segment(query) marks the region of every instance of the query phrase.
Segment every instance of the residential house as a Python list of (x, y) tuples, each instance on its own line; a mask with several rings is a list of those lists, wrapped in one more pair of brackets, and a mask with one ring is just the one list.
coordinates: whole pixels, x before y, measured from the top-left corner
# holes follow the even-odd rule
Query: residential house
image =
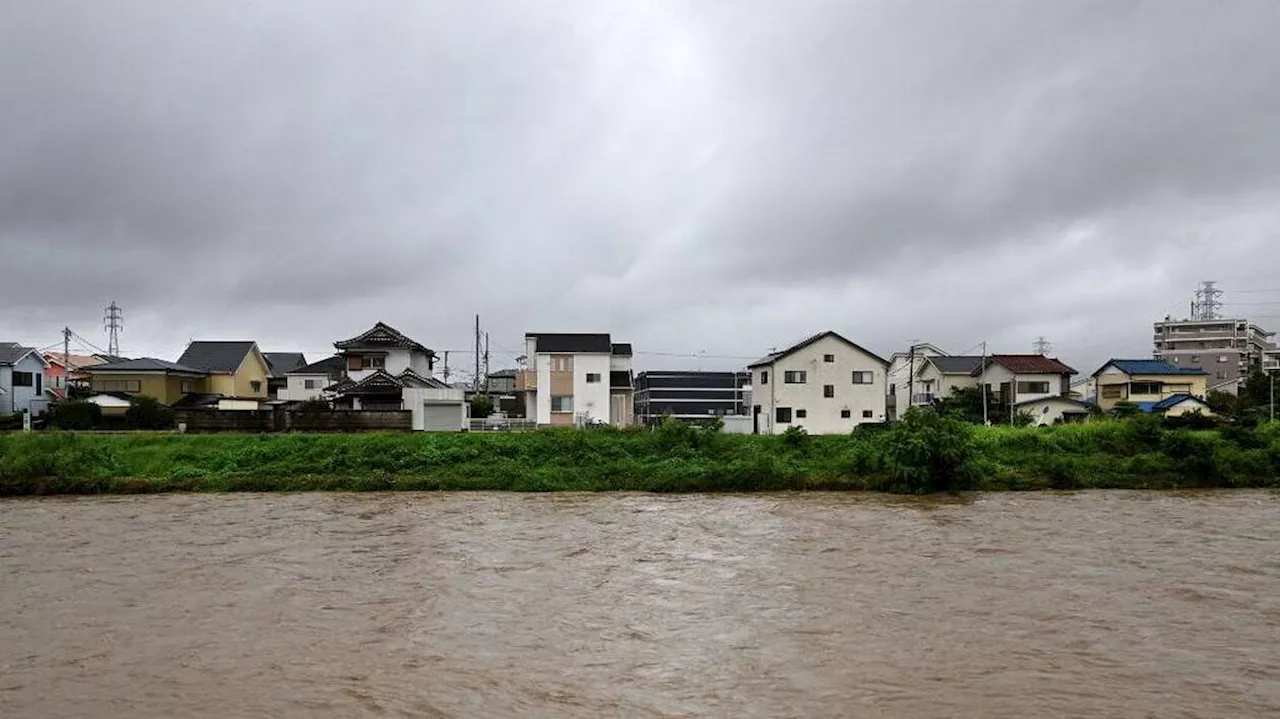
[(1090, 408), (1089, 404), (1073, 397), (1060, 395), (1036, 399), (1027, 399), (1013, 405), (1015, 412), (1022, 412), (1031, 417), (1032, 426), (1045, 426), (1063, 423), (1082, 422), (1088, 419)]
[(258, 409), (260, 402), (268, 400), (268, 379), (271, 373), (268, 363), (254, 341), (192, 341), (176, 363), (180, 365), (204, 371), (207, 375), (201, 393), (216, 397), (218, 408), (227, 410)]
[(1109, 411), (1122, 402), (1131, 402), (1144, 412), (1157, 412), (1174, 416), (1196, 410), (1211, 413), (1202, 400), (1206, 397), (1209, 373), (1200, 367), (1179, 366), (1161, 359), (1111, 359), (1093, 374), (1097, 384), (1097, 403), (1102, 410)]
[[(898, 419), (912, 405), (911, 398), (913, 387), (912, 378), (925, 359), (936, 356), (948, 356), (947, 352), (929, 343), (916, 343), (906, 350), (896, 352), (890, 357), (887, 382), (888, 394), (886, 409), (888, 419), (892, 421)], [(925, 402), (916, 404), (928, 404)]]
[(614, 343), (608, 333), (526, 333), (526, 355), (530, 367), (517, 376), (517, 391), (524, 393), (526, 413), (540, 425), (561, 425), (610, 424), (624, 427), (632, 423), (634, 394), (631, 364), (633, 351), (630, 344)]
[(334, 395), (335, 406), (356, 409), (404, 409), (413, 412), (412, 426), (416, 430), (441, 431), (458, 431), (468, 426), (469, 410), (464, 391), (450, 387), (433, 376), (435, 352), (383, 322), (377, 322), (374, 327), (355, 337), (333, 343), (346, 369), (344, 377), (325, 389)]
[(291, 370), (286, 374), (286, 386), (277, 391), (277, 400), (300, 402), (315, 399), (325, 399), (325, 389), (344, 379), (346, 375), (347, 359), (339, 355), (333, 355), (317, 362)]
[(267, 382), (268, 398), (277, 399), (279, 392), (287, 386), (288, 373), (308, 365), (304, 353), (290, 352), (264, 352), (263, 356), (267, 363), (269, 370)]
[(918, 365), (912, 386), (914, 390), (912, 404), (917, 406), (928, 405), (951, 396), (953, 390), (978, 386), (980, 379), (978, 375), (984, 358), (980, 356), (970, 356), (964, 355), (950, 356), (938, 355), (923, 358)]
[(751, 374), (745, 371), (646, 371), (635, 375), (635, 419), (638, 424), (655, 424), (667, 416), (685, 420), (702, 419), (718, 416), (749, 416), (752, 399)]
[(1015, 407), (1019, 404), (1032, 400), (1041, 400), (1057, 396), (1070, 396), (1070, 380), (1076, 371), (1058, 360), (1041, 354), (996, 354), (990, 356), (973, 372), (973, 376), (986, 384), (989, 400), (1002, 406)]
[(488, 391), (493, 394), (510, 394), (516, 392), (516, 383), (517, 371), (514, 369), (506, 369), (489, 373), (486, 377)]
[(90, 377), (91, 391), (96, 394), (113, 396), (120, 398), (142, 395), (151, 397), (163, 404), (173, 406), (189, 395), (196, 395), (204, 393), (209, 372), (201, 369), (153, 358), (139, 358), (95, 365), (85, 368)]
[(846, 434), (860, 424), (886, 422), (888, 361), (833, 331), (825, 331), (752, 363), (747, 369), (752, 373), (754, 430), (758, 433), (777, 434), (791, 427), (800, 427), (812, 434)]
[(45, 370), (45, 388), (57, 399), (66, 399), (69, 388), (88, 389), (90, 377), (84, 368), (105, 363), (106, 360), (94, 355), (83, 355), (71, 353), (64, 356), (62, 352), (45, 351), (41, 353), (48, 364)]
[(36, 349), (11, 342), (0, 342), (0, 414), (9, 414), (28, 411), (34, 416), (44, 413), (48, 408), (50, 396), (45, 387), (45, 372), (49, 364)]

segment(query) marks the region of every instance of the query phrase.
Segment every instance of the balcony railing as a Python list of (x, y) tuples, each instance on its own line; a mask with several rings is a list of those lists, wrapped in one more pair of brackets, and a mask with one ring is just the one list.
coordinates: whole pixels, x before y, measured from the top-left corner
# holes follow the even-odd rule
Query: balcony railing
[(921, 405), (932, 404), (938, 396), (933, 393), (917, 393), (913, 395), (912, 404)]

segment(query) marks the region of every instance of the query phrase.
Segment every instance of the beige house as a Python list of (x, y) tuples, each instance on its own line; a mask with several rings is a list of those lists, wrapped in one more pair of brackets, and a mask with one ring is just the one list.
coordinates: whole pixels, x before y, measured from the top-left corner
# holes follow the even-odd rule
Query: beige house
[(631, 366), (633, 351), (630, 343), (614, 343), (608, 333), (527, 333), (525, 339), (528, 368), (516, 375), (516, 391), (523, 394), (527, 416), (539, 425), (562, 426), (605, 424), (628, 426), (633, 423), (634, 407), (633, 376)]
[(1109, 411), (1122, 402), (1129, 402), (1146, 412), (1155, 412), (1173, 416), (1197, 410), (1207, 414), (1212, 413), (1202, 401), (1206, 397), (1208, 373), (1197, 367), (1182, 367), (1160, 359), (1146, 359), (1136, 360), (1112, 359), (1093, 374), (1097, 385), (1097, 403), (1102, 410)]
[(203, 392), (208, 374), (202, 370), (175, 363), (153, 358), (140, 358), (96, 365), (84, 368), (90, 379), (90, 388), (93, 393), (120, 397), (141, 395), (151, 397), (166, 405), (173, 405), (187, 395)]
[(779, 434), (791, 427), (800, 427), (812, 434), (841, 434), (850, 432), (860, 424), (886, 422), (888, 361), (833, 331), (828, 331), (813, 336), (781, 351), (773, 353), (749, 365), (754, 401), (752, 409), (754, 432), (764, 434)]

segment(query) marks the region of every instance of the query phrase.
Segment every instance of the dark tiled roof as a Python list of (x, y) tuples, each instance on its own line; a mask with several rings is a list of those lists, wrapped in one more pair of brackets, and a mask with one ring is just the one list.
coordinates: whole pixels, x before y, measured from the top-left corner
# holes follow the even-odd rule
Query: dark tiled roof
[(624, 356), (629, 357), (633, 355), (632, 345), (629, 343), (612, 343), (612, 354), (618, 356)]
[(176, 409), (194, 408), (203, 407), (216, 406), (224, 396), (216, 394), (186, 394), (171, 406)]
[(1192, 401), (1203, 404), (1201, 400), (1189, 394), (1183, 393), (1178, 393), (1154, 403), (1153, 408), (1158, 411), (1165, 411), (1187, 401)]
[(931, 356), (924, 359), (924, 361), (933, 364), (942, 374), (972, 374), (980, 368), (983, 358), (979, 356)]
[(345, 373), (347, 365), (346, 359), (338, 355), (334, 355), (313, 363), (290, 371), (288, 374), (305, 374), (333, 376), (340, 376)]
[[(1016, 374), (1076, 374), (1075, 370), (1056, 359), (1037, 354), (999, 354), (990, 356), (987, 363), (997, 364)], [(976, 374), (981, 371), (981, 366), (972, 373)]]
[(178, 360), (178, 364), (197, 368), (214, 373), (235, 373), (255, 345), (254, 341), (192, 341)]
[(129, 360), (130, 358), (122, 356), (105, 354), (96, 354), (91, 355), (105, 363), (115, 363)]
[(204, 370), (180, 364), (154, 358), (144, 358), (135, 359), (86, 367), (84, 371), (91, 374), (105, 372), (169, 372), (202, 375), (209, 374)]
[(17, 343), (9, 342), (0, 343), (0, 365), (10, 365), (20, 360), (29, 353), (33, 351), (33, 348), (23, 346)]
[(613, 354), (613, 345), (609, 334), (573, 333), (527, 333), (525, 338), (532, 337), (536, 338), (536, 352), (541, 353), (596, 353)]
[(781, 351), (772, 353), (748, 365), (749, 368), (770, 364), (782, 358), (807, 347), (827, 337), (833, 337), (873, 357), (883, 364), (888, 365), (887, 360), (833, 331), (825, 331), (809, 337)]
[(384, 370), (380, 369), (340, 391), (343, 394), (376, 394), (397, 393), (404, 388), (404, 382)]
[(436, 378), (423, 376), (411, 369), (407, 368), (395, 377), (407, 387), (411, 383), (428, 388), (439, 389), (449, 389), (448, 385)]
[(267, 352), (262, 354), (267, 363), (273, 378), (280, 378), (297, 369), (307, 364), (304, 354), (295, 352)]
[(1127, 374), (1154, 375), (1208, 375), (1206, 371), (1197, 367), (1181, 367), (1160, 359), (1139, 359), (1135, 360), (1123, 359), (1111, 359), (1104, 366), (1094, 373), (1095, 376), (1109, 366), (1114, 366), (1121, 371)]
[(382, 322), (378, 322), (370, 329), (355, 337), (333, 343), (336, 349), (354, 349), (367, 348), (371, 349), (386, 348), (403, 348), (417, 350), (434, 357), (434, 352), (418, 342), (411, 339), (394, 328)]
[(630, 388), (633, 386), (632, 379), (632, 373), (629, 371), (610, 371), (610, 388)]
[(487, 377), (494, 378), (515, 378), (518, 372), (514, 369), (505, 369), (490, 373)]

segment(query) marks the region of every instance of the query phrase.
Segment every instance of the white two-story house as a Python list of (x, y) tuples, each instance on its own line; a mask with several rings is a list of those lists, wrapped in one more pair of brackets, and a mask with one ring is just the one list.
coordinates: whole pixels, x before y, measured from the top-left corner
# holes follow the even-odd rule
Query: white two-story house
[(985, 365), (980, 365), (974, 372), (974, 378), (987, 385), (989, 401), (1012, 407), (1024, 403), (1062, 396), (1069, 397), (1071, 380), (1076, 371), (1055, 358), (1039, 354), (997, 354), (987, 357)]
[(633, 409), (632, 350), (630, 344), (613, 343), (608, 333), (527, 333), (525, 337), (527, 369), (517, 375), (517, 391), (524, 393), (526, 414), (539, 425), (570, 425), (607, 424), (626, 426), (632, 425)]
[(793, 426), (801, 427), (811, 434), (839, 434), (851, 432), (858, 424), (886, 422), (886, 408), (888, 361), (832, 331), (826, 331), (748, 365), (752, 378), (754, 404), (752, 408), (754, 432), (764, 434), (778, 434)]
[(29, 412), (34, 416), (42, 414), (49, 408), (50, 395), (44, 386), (45, 374), (49, 362), (35, 349), (10, 342), (0, 342), (0, 414)]

